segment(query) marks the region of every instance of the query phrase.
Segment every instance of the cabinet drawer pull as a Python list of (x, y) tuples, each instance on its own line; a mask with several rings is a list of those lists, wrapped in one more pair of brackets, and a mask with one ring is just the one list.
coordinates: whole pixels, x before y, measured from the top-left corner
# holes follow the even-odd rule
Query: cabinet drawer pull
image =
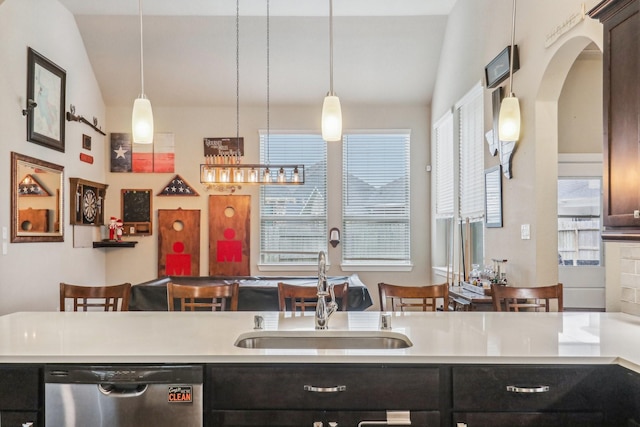
[(305, 385), (303, 386), (305, 391), (323, 393), (333, 393), (346, 391), (346, 385), (339, 385), (332, 387), (318, 387), (310, 385)]
[(548, 386), (524, 387), (514, 386), (513, 385), (509, 385), (505, 387), (508, 392), (517, 393), (541, 393), (548, 392), (551, 388)]

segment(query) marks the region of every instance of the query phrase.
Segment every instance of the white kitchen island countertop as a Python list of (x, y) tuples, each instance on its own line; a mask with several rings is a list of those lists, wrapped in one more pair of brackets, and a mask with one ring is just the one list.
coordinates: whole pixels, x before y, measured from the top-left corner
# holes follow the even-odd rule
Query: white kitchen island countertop
[[(255, 313), (264, 316), (265, 330), (314, 331), (313, 312), (305, 315), (275, 312), (107, 312), (19, 312), (0, 317), (0, 363), (313, 363), (407, 363), (606, 364), (617, 363), (640, 372), (640, 318), (620, 313), (573, 312), (555, 313), (435, 312), (392, 313), (392, 330), (407, 335), (414, 345), (410, 348), (382, 350), (341, 349), (248, 349), (235, 347), (234, 343), (239, 335), (253, 331)], [(372, 311), (334, 313), (329, 322), (331, 331), (369, 331), (379, 329), (380, 313)]]

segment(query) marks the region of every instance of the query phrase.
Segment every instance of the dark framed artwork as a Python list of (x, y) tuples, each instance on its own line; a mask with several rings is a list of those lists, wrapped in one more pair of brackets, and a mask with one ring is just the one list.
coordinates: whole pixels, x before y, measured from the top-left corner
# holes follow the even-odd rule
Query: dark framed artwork
[(82, 148), (90, 151), (91, 149), (91, 136), (83, 134), (82, 139)]
[(65, 131), (64, 112), (66, 85), (66, 72), (55, 64), (31, 48), (28, 48), (27, 99), (33, 101), (36, 105), (27, 116), (27, 140), (59, 151), (65, 152)]
[(487, 228), (499, 228), (503, 226), (502, 217), (502, 184), (501, 165), (496, 166), (485, 170), (485, 224)]
[[(511, 46), (508, 46), (500, 52), (485, 68), (485, 76), (487, 88), (495, 88), (509, 76), (510, 62)], [(514, 46), (513, 70), (514, 74), (519, 68), (519, 61), (518, 46)]]

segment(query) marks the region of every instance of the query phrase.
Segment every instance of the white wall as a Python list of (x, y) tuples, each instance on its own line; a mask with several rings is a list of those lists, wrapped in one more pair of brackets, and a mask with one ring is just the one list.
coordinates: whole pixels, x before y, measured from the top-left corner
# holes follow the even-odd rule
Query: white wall
[[(557, 231), (556, 216), (557, 144), (557, 102), (563, 83), (572, 63), (585, 45), (592, 41), (601, 46), (602, 28), (599, 23), (587, 18), (549, 47), (544, 46), (547, 35), (564, 22), (573, 13), (580, 11), (582, 0), (539, 0), (517, 2), (516, 39), (520, 53), (520, 69), (514, 75), (513, 89), (520, 100), (522, 115), (522, 132), (513, 157), (513, 180), (503, 179), (503, 227), (487, 229), (485, 237), (485, 262), (495, 258), (508, 258), (508, 274), (512, 283), (527, 286), (532, 286), (557, 282)], [(484, 66), (511, 42), (511, 22), (512, 0), (459, 0), (449, 18), (432, 107), (432, 121), (436, 120), (458, 100), (474, 83), (483, 78)], [(491, 128), (491, 90), (485, 90), (485, 131)], [(520, 230), (521, 224), (530, 224), (531, 240), (520, 240)], [(485, 153), (485, 167), (496, 166), (498, 159), (489, 155), (488, 149)], [(594, 6), (597, 0), (584, 2), (587, 9)], [(549, 120), (555, 121), (555, 126), (548, 126)], [(568, 44), (572, 49), (561, 49)]]
[[(103, 284), (105, 279), (105, 256), (100, 251), (92, 249), (74, 249), (72, 243), (73, 230), (69, 223), (68, 203), (69, 197), (68, 178), (77, 176), (100, 182), (104, 181), (103, 137), (81, 123), (66, 123), (66, 151), (63, 153), (26, 141), (26, 121), (21, 112), (25, 105), (27, 78), (27, 48), (31, 47), (66, 71), (66, 93), (67, 105), (73, 103), (77, 108), (77, 112), (91, 118), (95, 115), (101, 124), (105, 124), (105, 109), (100, 92), (73, 17), (68, 11), (55, 0), (6, 0), (0, 3), (0, 56), (2, 63), (0, 70), (0, 112), (2, 133), (0, 145), (0, 168), (3, 183), (0, 187), (0, 226), (10, 230), (10, 155), (12, 151), (64, 166), (65, 181), (64, 243), (9, 243), (6, 256), (0, 253), (0, 314), (28, 310), (58, 310), (59, 282), (64, 281), (91, 284)], [(83, 133), (92, 136), (94, 164), (90, 165), (79, 161)]]
[[(343, 101), (344, 129), (411, 129), (411, 169), (412, 255), (414, 267), (412, 272), (359, 272), (360, 277), (369, 287), (373, 297), (377, 301), (377, 282), (384, 281), (409, 284), (427, 284), (430, 270), (429, 233), (428, 220), (430, 177), (425, 168), (429, 161), (429, 109), (424, 106), (393, 106), (381, 108), (350, 105)], [(156, 132), (174, 132), (176, 160), (175, 172), (184, 178), (200, 193), (200, 197), (154, 197), (152, 209), (201, 209), (200, 274), (208, 275), (208, 226), (207, 213), (208, 194), (225, 194), (213, 192), (208, 193), (199, 181), (199, 164), (203, 162), (203, 137), (236, 136), (236, 111), (235, 106), (226, 108), (154, 108)], [(134, 238), (139, 242), (135, 249), (107, 249), (107, 282), (114, 283), (126, 280), (136, 284), (157, 277), (157, 224), (154, 224), (153, 236)], [(109, 184), (106, 215), (120, 216), (119, 196), (121, 188), (152, 188), (155, 195), (175, 174), (108, 173), (106, 178)], [(287, 130), (319, 130), (321, 103), (321, 99), (316, 106), (270, 106), (270, 131)], [(259, 163), (259, 143), (258, 130), (266, 128), (266, 107), (241, 107), (240, 114), (240, 135), (245, 138), (245, 163)], [(341, 143), (329, 143), (328, 151), (329, 185), (328, 196), (329, 228), (341, 225)], [(314, 275), (315, 271), (259, 271), (257, 264), (259, 257), (259, 187), (245, 186), (236, 193), (252, 196), (251, 213), (251, 243), (250, 262), (252, 275)], [(108, 108), (107, 112), (110, 130), (114, 132), (127, 132), (130, 125), (130, 108)], [(341, 244), (334, 248), (329, 246), (328, 253), (331, 266), (327, 274), (334, 275), (351, 274), (340, 269)]]

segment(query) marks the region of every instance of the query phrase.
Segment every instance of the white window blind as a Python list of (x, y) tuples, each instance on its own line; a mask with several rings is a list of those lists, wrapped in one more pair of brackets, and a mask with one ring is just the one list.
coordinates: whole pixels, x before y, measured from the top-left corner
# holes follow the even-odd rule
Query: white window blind
[(409, 167), (410, 145), (410, 135), (408, 130), (396, 133), (356, 134), (344, 134), (343, 139), (343, 218), (342, 251), (344, 264), (398, 265), (410, 265), (410, 172)]
[(440, 217), (453, 217), (454, 212), (454, 133), (453, 114), (449, 111), (434, 125), (434, 135), (436, 151), (435, 170), (436, 215)]
[(262, 264), (316, 264), (319, 250), (327, 250), (327, 213), (326, 190), (327, 183), (326, 174), (327, 155), (326, 144), (321, 135), (309, 134), (270, 134), (267, 142), (266, 133), (260, 132), (261, 163), (279, 164), (305, 164), (305, 183), (301, 185), (262, 185), (260, 192), (260, 222), (261, 226), (260, 259)]
[(482, 87), (478, 84), (466, 95), (456, 107), (459, 119), (459, 202), (461, 218), (478, 218), (483, 216), (484, 208), (484, 128)]

